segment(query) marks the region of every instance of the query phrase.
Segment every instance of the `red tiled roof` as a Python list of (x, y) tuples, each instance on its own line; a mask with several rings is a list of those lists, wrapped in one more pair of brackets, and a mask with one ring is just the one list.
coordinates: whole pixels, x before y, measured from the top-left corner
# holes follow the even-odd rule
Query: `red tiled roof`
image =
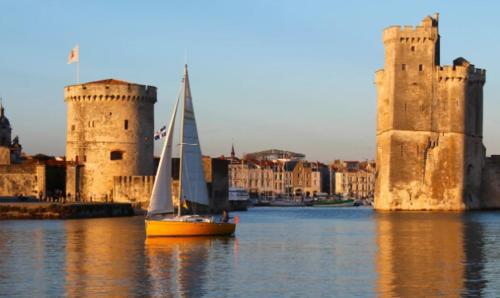
[(137, 85), (139, 84), (131, 83), (126, 81), (114, 79), (110, 78), (111, 79), (107, 79), (95, 81), (84, 83), (85, 84), (113, 84), (117, 85), (122, 84), (126, 85), (131, 84)]

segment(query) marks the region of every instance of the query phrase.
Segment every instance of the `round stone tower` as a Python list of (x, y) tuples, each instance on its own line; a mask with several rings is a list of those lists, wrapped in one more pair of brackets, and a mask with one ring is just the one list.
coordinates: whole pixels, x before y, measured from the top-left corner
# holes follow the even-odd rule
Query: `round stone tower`
[(113, 79), (109, 79), (76, 85), (66, 86), (64, 94), (67, 105), (67, 134), (66, 155), (67, 161), (73, 161), (81, 168), (76, 178), (78, 186), (73, 197), (82, 200), (104, 201), (111, 199), (114, 176), (143, 176), (154, 175), (154, 146), (153, 142), (154, 120), (154, 105), (157, 99), (156, 87), (141, 85)]

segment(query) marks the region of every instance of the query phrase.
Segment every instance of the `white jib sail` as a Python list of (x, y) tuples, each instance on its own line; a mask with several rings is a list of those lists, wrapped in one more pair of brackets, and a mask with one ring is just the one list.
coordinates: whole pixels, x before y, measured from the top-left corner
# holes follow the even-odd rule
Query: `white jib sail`
[(170, 122), (161, 155), (153, 187), (148, 210), (148, 216), (156, 214), (169, 213), (174, 211), (172, 200), (172, 193), (171, 189), (172, 181), (172, 146), (175, 122), (180, 96), (178, 96)]
[(187, 65), (185, 65), (184, 78), (183, 99), (182, 137), (181, 135), (181, 162), (182, 160), (181, 181), (180, 183), (181, 187), (182, 199), (205, 205), (209, 205), (208, 192), (205, 178), (201, 151), (196, 122), (190, 89)]

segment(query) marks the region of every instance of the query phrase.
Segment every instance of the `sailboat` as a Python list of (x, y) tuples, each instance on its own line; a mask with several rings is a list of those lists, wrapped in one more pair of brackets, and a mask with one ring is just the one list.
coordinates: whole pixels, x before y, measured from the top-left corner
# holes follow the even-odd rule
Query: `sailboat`
[[(145, 223), (146, 227), (146, 233), (147, 237), (162, 236), (228, 236), (234, 234), (237, 223), (225, 221), (217, 221), (214, 216), (182, 215), (182, 202), (188, 201), (192, 203), (209, 206), (208, 192), (204, 174), (203, 163), (189, 82), (187, 65), (185, 65), (181, 91), (177, 98), (163, 146), (155, 180), (153, 187)], [(176, 215), (172, 195), (172, 150), (174, 129), (177, 111), (182, 98), (181, 132), (180, 137), (180, 157), (178, 198)]]

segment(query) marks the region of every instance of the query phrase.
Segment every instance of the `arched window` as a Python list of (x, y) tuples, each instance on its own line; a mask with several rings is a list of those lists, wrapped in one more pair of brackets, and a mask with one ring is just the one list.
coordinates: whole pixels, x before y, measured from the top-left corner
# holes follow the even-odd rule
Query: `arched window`
[(111, 151), (110, 156), (110, 160), (122, 160), (123, 158), (123, 151), (115, 150), (116, 151)]

